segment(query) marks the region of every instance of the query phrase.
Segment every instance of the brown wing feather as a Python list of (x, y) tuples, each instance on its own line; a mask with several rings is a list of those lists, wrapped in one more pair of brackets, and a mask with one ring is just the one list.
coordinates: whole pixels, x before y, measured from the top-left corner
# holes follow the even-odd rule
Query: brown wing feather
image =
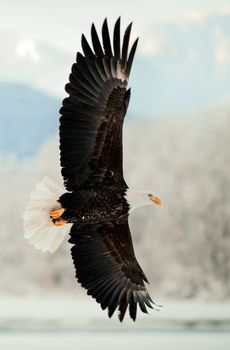
[(109, 318), (113, 315), (114, 311), (118, 308), (120, 321), (122, 321), (128, 306), (131, 319), (132, 318), (135, 322), (137, 307), (138, 304), (142, 312), (148, 313), (146, 306), (152, 308), (152, 301), (144, 284), (147, 279), (139, 265), (135, 257), (127, 217), (125, 217), (122, 223), (112, 223), (93, 225), (84, 225), (80, 227), (74, 224), (71, 230), (71, 238), (69, 242), (75, 244), (71, 249), (72, 256), (76, 270), (76, 277), (83, 287), (87, 289), (87, 294), (91, 295), (97, 302), (101, 304), (102, 309), (108, 308)]
[[(106, 20), (102, 29), (102, 36), (103, 46), (100, 42), (94, 24), (91, 31), (94, 53), (84, 36), (82, 36), (82, 46), (84, 55), (77, 53), (77, 63), (74, 62), (66, 90), (70, 97), (63, 100), (63, 105), (60, 111), (60, 145), (62, 173), (67, 190), (72, 191), (104, 181), (116, 182), (122, 186), (126, 186), (123, 178), (122, 161), (122, 131), (123, 121), (128, 105), (131, 90), (126, 91), (132, 60), (136, 47), (136, 42), (130, 51), (130, 56), (127, 60), (128, 54), (129, 35), (124, 36), (122, 56), (120, 59), (120, 18), (115, 25), (113, 41), (114, 45), (114, 52), (113, 54)], [(130, 31), (130, 27), (128, 27), (128, 35)]]

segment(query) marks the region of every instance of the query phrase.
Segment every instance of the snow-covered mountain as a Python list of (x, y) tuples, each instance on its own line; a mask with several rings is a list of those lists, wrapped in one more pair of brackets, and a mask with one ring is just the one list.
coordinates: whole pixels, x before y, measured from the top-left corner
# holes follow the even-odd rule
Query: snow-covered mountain
[[(162, 116), (194, 116), (199, 115), (202, 110), (209, 109), (217, 105), (228, 105), (230, 98), (230, 87), (229, 83), (230, 69), (230, 13), (215, 13), (202, 18), (168, 23), (158, 27), (154, 26), (147, 28), (140, 38), (140, 43), (134, 63), (130, 82), (132, 93), (128, 116), (140, 118), (152, 118)], [(37, 42), (30, 38), (20, 38), (16, 34), (0, 33), (0, 40), (7, 43), (1, 55), (0, 76), (0, 112), (1, 129), (0, 146), (2, 151), (13, 151), (21, 155), (32, 154), (48, 136), (57, 129), (57, 116), (61, 101), (65, 97), (64, 86), (67, 81), (71, 66), (75, 58), (75, 52), (80, 49), (80, 33), (76, 33), (76, 46), (70, 54), (41, 42)]]
[(34, 154), (39, 149), (42, 144), (50, 138), (50, 135), (58, 131), (58, 111), (60, 107), (61, 100), (49, 96), (42, 92), (21, 84), (11, 83), (0, 83), (0, 119), (1, 123), (0, 134), (0, 153), (12, 153), (21, 156), (29, 156)]
[[(159, 27), (154, 26), (147, 28), (140, 38), (140, 42), (134, 64), (130, 83), (132, 87), (131, 114), (141, 115), (150, 117), (168, 114), (189, 114), (198, 112), (208, 106), (228, 102), (230, 98), (229, 78), (230, 68), (230, 13), (217, 13), (200, 19), (167, 23)], [(7, 81), (17, 81), (42, 90), (49, 94), (64, 97), (64, 85), (67, 81), (71, 65), (75, 58), (75, 52), (80, 49), (80, 33), (76, 33), (76, 45), (71, 53), (66, 53), (58, 49), (28, 38), (20, 38), (15, 35), (11, 35), (0, 33), (0, 39), (9, 42), (1, 58), (0, 75), (0, 80)]]

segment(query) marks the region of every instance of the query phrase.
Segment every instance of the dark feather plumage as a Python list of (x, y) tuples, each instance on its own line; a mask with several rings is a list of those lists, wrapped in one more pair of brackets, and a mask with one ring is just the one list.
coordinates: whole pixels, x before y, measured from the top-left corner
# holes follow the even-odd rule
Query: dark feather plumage
[[(108, 308), (108, 314), (110, 318), (118, 307), (120, 320), (121, 322), (128, 307), (130, 316), (134, 321), (136, 319), (137, 303), (143, 312), (147, 313), (146, 305), (151, 308), (151, 298), (149, 297), (143, 281), (143, 273), (135, 257), (128, 223), (127, 216), (122, 224), (113, 223), (93, 225), (80, 225), (74, 224), (71, 230), (71, 238), (69, 242), (75, 245), (71, 249), (72, 256), (76, 270), (76, 276), (80, 284), (89, 291), (87, 292), (101, 304), (102, 309)], [(135, 295), (139, 296), (136, 299)]]
[[(135, 51), (137, 44), (137, 40), (132, 47), (127, 62), (131, 23), (127, 28), (125, 32), (122, 48), (122, 57), (120, 60), (120, 17), (115, 24), (113, 41), (114, 51), (113, 55), (108, 28), (107, 20), (104, 21), (102, 29), (103, 49), (101, 44), (94, 24), (92, 25), (91, 34), (94, 53), (84, 35), (82, 35), (82, 45), (84, 56), (78, 52), (77, 55), (77, 63), (73, 64), (70, 80), (66, 86), (66, 90), (71, 96), (63, 101), (63, 105), (60, 111), (62, 115), (60, 119), (60, 143), (62, 174), (64, 178), (66, 188), (70, 191), (77, 190), (87, 185), (93, 184), (91, 180), (101, 182), (106, 173), (103, 169), (109, 169), (116, 174), (116, 180), (125, 186), (123, 179), (122, 168), (122, 156), (119, 156), (119, 165), (114, 166), (113, 160), (118, 154), (122, 155), (122, 131), (123, 121), (128, 105), (129, 97), (126, 93), (126, 88)], [(79, 131), (79, 108), (81, 108), (81, 120), (85, 120), (85, 136), (84, 140), (79, 140), (82, 127)], [(71, 149), (68, 127), (68, 123), (72, 130), (72, 140), (73, 146)], [(74, 164), (69, 162), (70, 155), (74, 156), (76, 151)], [(66, 148), (66, 140), (68, 140), (69, 148)], [(90, 125), (87, 134), (87, 126), (90, 120)], [(91, 109), (93, 109), (94, 117), (92, 116)], [(92, 117), (95, 124), (92, 126)], [(63, 128), (64, 122), (67, 129)], [(102, 144), (108, 140), (107, 144)], [(99, 152), (103, 149), (103, 153)], [(101, 167), (101, 171), (97, 170)], [(103, 132), (104, 137), (101, 136)], [(82, 152), (79, 153), (80, 148)]]
[(66, 188), (69, 192), (60, 197), (59, 201), (66, 210), (62, 217), (74, 224), (71, 229), (69, 242), (73, 244), (71, 251), (76, 271), (76, 277), (83, 287), (87, 289), (87, 293), (97, 300), (103, 309), (107, 308), (109, 317), (118, 309), (121, 322), (128, 308), (131, 319), (136, 320), (137, 303), (143, 312), (147, 312), (146, 306), (152, 308), (152, 302), (144, 284), (147, 280), (135, 257), (128, 222), (128, 206), (124, 196), (127, 186), (123, 178), (122, 159), (122, 130), (124, 117), (128, 107), (130, 96), (130, 89), (126, 89), (131, 68), (137, 44), (137, 39), (128, 52), (131, 28), (131, 23), (125, 31), (121, 50), (120, 31), (120, 17), (114, 26), (113, 44), (113, 48), (112, 47), (106, 18), (102, 27), (102, 45), (100, 41), (94, 23), (91, 28), (92, 48), (83, 34), (81, 41), (84, 55), (77, 52), (77, 62), (73, 64), (66, 90), (70, 97), (63, 99), (63, 104), (60, 110), (60, 143), (62, 174)]

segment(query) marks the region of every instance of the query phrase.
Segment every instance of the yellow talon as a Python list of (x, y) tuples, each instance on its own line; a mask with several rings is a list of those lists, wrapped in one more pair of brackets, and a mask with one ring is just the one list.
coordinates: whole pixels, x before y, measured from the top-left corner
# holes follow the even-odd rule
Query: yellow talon
[(61, 226), (66, 224), (68, 222), (66, 220), (62, 219), (54, 219), (53, 222), (54, 226)]
[(50, 217), (53, 219), (57, 219), (64, 213), (65, 209), (61, 208), (60, 209), (56, 209), (49, 212)]

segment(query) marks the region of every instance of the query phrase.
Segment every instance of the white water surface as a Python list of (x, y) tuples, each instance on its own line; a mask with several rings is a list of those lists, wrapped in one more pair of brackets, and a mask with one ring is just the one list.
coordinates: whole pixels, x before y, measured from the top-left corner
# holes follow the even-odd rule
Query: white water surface
[(0, 334), (0, 348), (4, 350), (11, 350), (15, 349), (24, 350), (48, 350), (52, 349), (59, 350), (90, 350), (88, 349), (101, 350), (107, 349), (112, 350), (124, 350), (128, 349), (137, 350), (143, 349), (148, 350), (196, 350), (230, 350), (230, 333), (209, 333), (203, 332), (199, 333), (185, 332), (151, 332), (153, 333), (139, 332), (134, 333), (118, 331), (120, 332), (100, 332), (54, 333), (34, 333), (30, 334), (22, 333), (8, 333)]
[(108, 318), (106, 311), (102, 311), (99, 305), (91, 298), (80, 297), (72, 298), (57, 297), (51, 298), (33, 297), (10, 297), (0, 296), (0, 332), (79, 332), (83, 331), (102, 332), (142, 332), (155, 332), (159, 331), (166, 332), (226, 332), (230, 333), (230, 303), (203, 303), (183, 301), (179, 302), (172, 302), (165, 300), (160, 311), (149, 310), (148, 316), (138, 311), (137, 315), (137, 319), (135, 323), (129, 318), (127, 312), (124, 320), (121, 324), (118, 320), (116, 311), (111, 319)]
[(81, 297), (75, 298), (44, 298), (32, 297), (14, 298), (2, 296), (0, 300), (0, 350), (12, 350), (16, 349), (23, 350), (48, 350), (52, 349), (59, 350), (86, 350), (90, 349), (99, 350), (124, 350), (128, 349), (137, 350), (143, 349), (166, 350), (230, 350), (230, 303), (199, 303), (185, 301), (177, 302), (164, 301), (164, 306), (159, 312), (151, 310), (149, 315), (138, 313), (136, 323), (126, 317), (122, 324), (118, 321), (116, 313), (112, 319), (108, 319), (107, 315), (93, 299)]

